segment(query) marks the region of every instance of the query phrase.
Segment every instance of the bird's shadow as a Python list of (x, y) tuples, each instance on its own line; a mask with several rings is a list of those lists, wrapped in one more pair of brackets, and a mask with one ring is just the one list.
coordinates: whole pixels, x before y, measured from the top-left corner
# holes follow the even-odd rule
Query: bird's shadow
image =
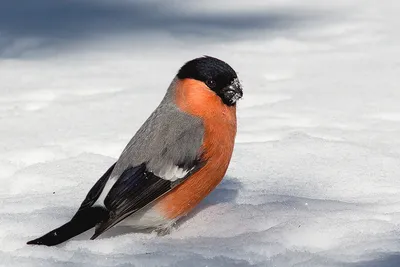
[(242, 187), (242, 183), (236, 178), (230, 177), (225, 177), (219, 186), (213, 191), (197, 206), (187, 215), (183, 217), (176, 223), (175, 227), (179, 228), (179, 226), (185, 223), (194, 217), (198, 215), (201, 211), (205, 210), (209, 207), (223, 203), (234, 203)]
[[(205, 210), (209, 207), (223, 203), (234, 203), (242, 187), (242, 183), (236, 178), (230, 177), (225, 177), (218, 187), (213, 191), (202, 201), (189, 213), (176, 222), (173, 228), (179, 229), (180, 226), (199, 214), (200, 212)], [(155, 231), (155, 229), (146, 229), (140, 230), (134, 229), (128, 226), (119, 226), (117, 225), (106, 232), (99, 237), (99, 239), (104, 238), (108, 238), (120, 235), (128, 234), (133, 233), (150, 233)], [(82, 235), (82, 240), (89, 237)]]

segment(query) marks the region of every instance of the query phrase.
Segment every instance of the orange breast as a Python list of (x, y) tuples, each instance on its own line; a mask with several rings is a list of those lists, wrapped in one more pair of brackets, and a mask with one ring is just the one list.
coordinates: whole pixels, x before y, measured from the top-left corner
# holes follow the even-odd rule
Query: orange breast
[(171, 219), (184, 215), (192, 209), (218, 185), (224, 176), (229, 164), (233, 150), (236, 131), (236, 106), (227, 107), (216, 94), (209, 89), (204, 83), (191, 79), (186, 79), (177, 83), (176, 92), (176, 104), (183, 111), (196, 116), (201, 117), (204, 123), (205, 131), (202, 150), (204, 151), (203, 158), (207, 161), (204, 167), (191, 176), (183, 183), (167, 194), (156, 204), (156, 208), (161, 210), (164, 216)]

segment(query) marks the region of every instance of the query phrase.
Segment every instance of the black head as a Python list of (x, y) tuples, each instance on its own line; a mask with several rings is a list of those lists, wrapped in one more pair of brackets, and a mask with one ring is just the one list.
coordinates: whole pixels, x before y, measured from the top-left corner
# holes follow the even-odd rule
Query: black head
[(188, 78), (197, 80), (203, 82), (222, 99), (225, 104), (230, 106), (235, 105), (237, 100), (243, 96), (242, 88), (235, 71), (228, 64), (221, 60), (208, 56), (197, 58), (186, 63), (179, 71), (177, 75), (179, 79), (183, 79)]

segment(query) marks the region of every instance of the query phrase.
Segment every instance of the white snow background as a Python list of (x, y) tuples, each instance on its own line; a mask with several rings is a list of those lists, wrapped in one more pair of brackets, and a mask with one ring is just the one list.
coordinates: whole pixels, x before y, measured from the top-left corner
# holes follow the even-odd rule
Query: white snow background
[[(213, 1), (131, 1), (127, 0), (109, 1), (0, 0), (0, 266), (299, 266), (400, 267), (400, 30), (399, 1), (385, 0), (297, 1), (293, 0)], [(244, 99), (238, 104), (238, 131), (235, 151), (227, 176), (214, 192), (167, 236), (159, 237), (155, 234), (133, 233), (122, 227), (117, 227), (92, 242), (89, 232), (56, 247), (26, 246), (26, 242), (68, 221), (93, 184), (115, 160), (132, 136), (161, 100), (172, 78), (184, 62), (201, 55), (211, 55), (225, 60), (236, 69), (244, 86)]]

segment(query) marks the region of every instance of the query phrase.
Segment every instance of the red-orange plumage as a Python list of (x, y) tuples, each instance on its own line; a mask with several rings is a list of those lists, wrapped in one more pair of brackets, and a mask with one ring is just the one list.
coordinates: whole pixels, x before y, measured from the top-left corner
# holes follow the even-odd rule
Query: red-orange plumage
[(218, 185), (224, 176), (229, 164), (233, 150), (236, 131), (236, 106), (226, 106), (219, 97), (202, 82), (192, 79), (185, 79), (177, 82), (175, 99), (177, 105), (182, 111), (201, 118), (205, 128), (204, 138), (202, 147), (203, 151), (203, 158), (207, 160), (205, 165), (183, 183), (167, 194), (156, 204), (156, 208), (161, 210), (165, 217), (172, 219), (186, 214), (192, 209)]

